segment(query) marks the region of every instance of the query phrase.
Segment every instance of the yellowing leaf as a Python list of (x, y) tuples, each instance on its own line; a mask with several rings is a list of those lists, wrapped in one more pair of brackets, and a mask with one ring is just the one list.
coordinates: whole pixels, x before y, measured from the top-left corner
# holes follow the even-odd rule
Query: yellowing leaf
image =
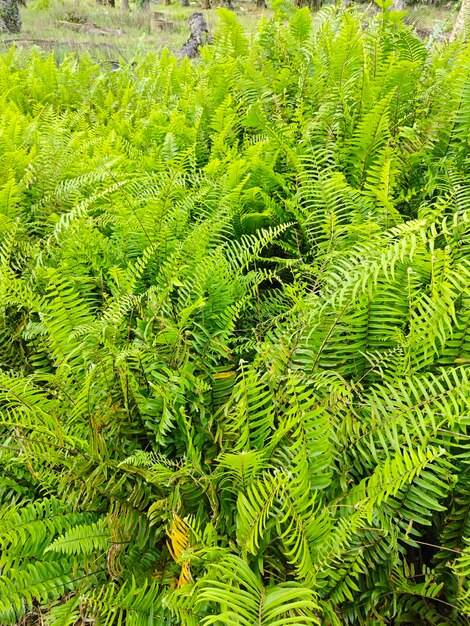
[(214, 374), (213, 378), (216, 379), (225, 379), (235, 375), (235, 371), (227, 371), (225, 372), (220, 372), (216, 374)]
[[(175, 513), (174, 514), (171, 526), (167, 531), (168, 540), (167, 541), (167, 545), (172, 558), (177, 562), (179, 561), (183, 553), (189, 546), (189, 541), (190, 531), (189, 527), (185, 521)], [(176, 588), (179, 588), (185, 584), (192, 581), (192, 578), (190, 570), (190, 560), (188, 559), (182, 562), (182, 567)]]

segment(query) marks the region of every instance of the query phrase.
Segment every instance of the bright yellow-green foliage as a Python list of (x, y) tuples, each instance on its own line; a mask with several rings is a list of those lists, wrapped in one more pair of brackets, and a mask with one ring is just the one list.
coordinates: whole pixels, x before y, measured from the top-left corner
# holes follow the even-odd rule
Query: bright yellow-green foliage
[(221, 10), (217, 39), (194, 64), (163, 54), (117, 72), (71, 58), (57, 66), (54, 59), (12, 51), (0, 60), (0, 623), (57, 626), (231, 625), (464, 624), (470, 614), (470, 158), (470, 46), (421, 42), (390, 12), (366, 23), (356, 14), (329, 8), (312, 19), (306, 8), (260, 24), (255, 41), (248, 42), (233, 13)]

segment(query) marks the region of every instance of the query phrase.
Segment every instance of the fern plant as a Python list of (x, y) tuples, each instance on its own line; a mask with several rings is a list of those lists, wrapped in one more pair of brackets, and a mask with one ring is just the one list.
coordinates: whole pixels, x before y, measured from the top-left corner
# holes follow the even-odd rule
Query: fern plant
[(12, 50), (0, 58), (0, 457), (0, 623), (56, 626), (174, 624), (282, 625), (287, 624), (464, 624), (470, 614), (468, 424), (470, 393), (470, 189), (468, 149), (470, 47), (457, 44), (426, 45), (395, 16), (364, 17), (353, 11), (327, 7), (315, 16), (283, 7), (249, 39), (232, 12), (221, 10), (214, 45), (203, 49), (201, 63), (179, 62), (168, 52), (143, 58), (134, 68), (108, 75), (90, 58), (63, 60)]

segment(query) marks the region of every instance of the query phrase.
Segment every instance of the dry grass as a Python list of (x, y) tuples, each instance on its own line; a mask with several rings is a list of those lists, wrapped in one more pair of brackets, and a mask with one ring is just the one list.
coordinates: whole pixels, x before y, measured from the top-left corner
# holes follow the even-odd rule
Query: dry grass
[(452, 30), (458, 11), (458, 5), (453, 4), (443, 5), (439, 7), (423, 4), (419, 4), (410, 8), (406, 20), (406, 21), (419, 29), (431, 32), (437, 29), (442, 32), (446, 33)]
[[(12, 40), (16, 40), (23, 45), (37, 45), (45, 49), (54, 49), (60, 57), (71, 51), (87, 50), (94, 56), (118, 60), (124, 58), (130, 60), (151, 50), (157, 51), (166, 48), (173, 50), (179, 50), (189, 35), (188, 18), (195, 10), (200, 10), (198, 2), (187, 8), (178, 5), (164, 6), (157, 4), (151, 4), (149, 9), (143, 9), (131, 4), (131, 11), (101, 5), (93, 0), (36, 0), (29, 2), (28, 6), (22, 9), (23, 28), (22, 33), (16, 36), (3, 37), (4, 44), (9, 45)], [(253, 30), (262, 12), (256, 9), (254, 5), (246, 3), (239, 11), (240, 19), (249, 30)], [(172, 27), (167, 30), (152, 29), (152, 15), (154, 11), (163, 12)], [(217, 19), (217, 9), (203, 11), (210, 29), (213, 33)], [(265, 14), (271, 13), (268, 9)]]

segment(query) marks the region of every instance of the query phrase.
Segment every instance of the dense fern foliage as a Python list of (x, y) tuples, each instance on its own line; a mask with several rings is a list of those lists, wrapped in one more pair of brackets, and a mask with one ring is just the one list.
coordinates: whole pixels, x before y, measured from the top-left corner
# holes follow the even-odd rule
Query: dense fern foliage
[(0, 59), (0, 623), (58, 626), (231, 625), (458, 624), (470, 617), (470, 46), (423, 43), (391, 12), (366, 23), (357, 14), (328, 9), (311, 19), (307, 8), (261, 23), (253, 41), (248, 40), (232, 12), (221, 10), (218, 34), (199, 62), (178, 61), (171, 55), (151, 56), (120, 72), (111, 72), (86, 59), (69, 58), (58, 67), (52, 58), (12, 50)]

